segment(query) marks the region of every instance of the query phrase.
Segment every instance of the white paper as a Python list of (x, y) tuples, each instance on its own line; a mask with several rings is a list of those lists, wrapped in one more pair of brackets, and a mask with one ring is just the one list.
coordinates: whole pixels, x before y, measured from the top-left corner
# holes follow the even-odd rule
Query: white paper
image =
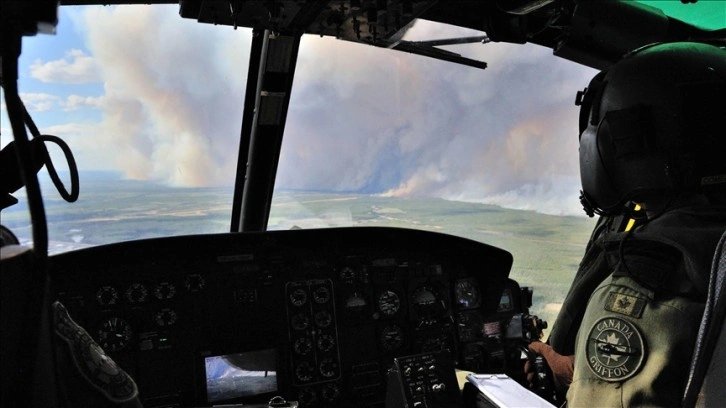
[(556, 407), (504, 374), (469, 374), (466, 379), (476, 386), (479, 391), (491, 402), (498, 407), (521, 407), (554, 408)]

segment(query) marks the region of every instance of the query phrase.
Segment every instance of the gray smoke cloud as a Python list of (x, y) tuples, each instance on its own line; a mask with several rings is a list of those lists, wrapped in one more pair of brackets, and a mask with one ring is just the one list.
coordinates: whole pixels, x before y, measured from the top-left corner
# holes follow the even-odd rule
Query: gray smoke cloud
[(192, 20), (182, 20), (174, 7), (140, 7), (90, 8), (84, 16), (89, 48), (94, 56), (104, 84), (103, 117), (97, 143), (106, 143), (116, 164), (131, 178), (163, 180), (173, 185), (200, 186), (231, 184), (234, 180), (250, 39), (250, 32), (242, 30), (221, 32), (220, 28), (199, 24)]
[[(576, 198), (579, 187), (577, 164), (577, 108), (573, 105), (575, 91), (584, 87), (595, 71), (552, 56), (551, 50), (533, 45), (480, 44), (448, 48), (488, 62), (489, 68), (480, 70), (393, 51), (307, 35), (302, 41), (276, 185), (280, 188), (357, 192), (402, 196), (424, 195), (460, 200), (485, 202), (552, 213), (580, 213)], [(97, 143), (107, 143), (117, 163), (129, 177), (164, 180), (174, 185), (201, 186), (233, 183), (250, 41), (250, 31), (211, 26), (181, 19), (167, 8), (141, 6), (94, 9), (84, 13), (89, 48), (98, 65), (98, 74), (104, 82), (103, 118)], [(416, 23), (406, 38), (431, 39), (473, 35), (470, 31), (429, 23)]]
[[(333, 40), (310, 39), (302, 45), (297, 86), (293, 91), (288, 125), (281, 163), (278, 186), (295, 188), (374, 192), (392, 196), (430, 195), (451, 199), (482, 202), (559, 214), (581, 214), (577, 198), (579, 188), (577, 126), (578, 111), (574, 104), (575, 91), (585, 86), (596, 71), (551, 56), (551, 50), (533, 45), (479, 44), (462, 47), (468, 56), (488, 62), (489, 68), (482, 70), (361, 45), (338, 47)], [(406, 35), (430, 39), (481, 34), (431, 23), (418, 23)]]

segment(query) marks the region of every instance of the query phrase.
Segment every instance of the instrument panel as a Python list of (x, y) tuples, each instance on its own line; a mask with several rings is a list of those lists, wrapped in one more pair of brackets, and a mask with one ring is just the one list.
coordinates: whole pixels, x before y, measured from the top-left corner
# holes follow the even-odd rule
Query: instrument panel
[(448, 349), (458, 368), (482, 372), (482, 351), (490, 346), (483, 326), (488, 322), (501, 320), (498, 315), (514, 313), (518, 307), (502, 306), (504, 292), (509, 302), (519, 289), (507, 278), (512, 262), (510, 253), (492, 246), (449, 235), (406, 229), (366, 227), (187, 236), (135, 241), (85, 249), (51, 257), (54, 291), (76, 322), (85, 328), (104, 350), (136, 380), (145, 407), (206, 406), (231, 402), (252, 403), (265, 402), (274, 394), (299, 402), (301, 407), (383, 407), (386, 387), (385, 376), (397, 357)]

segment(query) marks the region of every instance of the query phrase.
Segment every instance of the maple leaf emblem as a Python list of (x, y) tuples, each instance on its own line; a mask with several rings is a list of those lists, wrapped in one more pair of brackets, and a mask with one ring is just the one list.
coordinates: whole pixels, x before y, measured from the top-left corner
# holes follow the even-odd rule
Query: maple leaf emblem
[(620, 353), (626, 351), (626, 347), (620, 345), (620, 340), (615, 333), (611, 333), (606, 336), (602, 345), (601, 350), (602, 354), (608, 359), (608, 364), (612, 361), (619, 362), (620, 357), (621, 357)]
[(627, 298), (623, 297), (622, 297), (618, 299), (618, 306), (622, 309), (627, 309), (631, 304), (631, 303)]

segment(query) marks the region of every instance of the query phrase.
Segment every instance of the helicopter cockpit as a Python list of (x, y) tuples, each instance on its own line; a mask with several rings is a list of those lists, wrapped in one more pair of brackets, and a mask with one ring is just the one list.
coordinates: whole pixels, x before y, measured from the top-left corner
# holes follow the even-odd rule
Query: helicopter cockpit
[[(538, 0), (480, 1), (398, 0), (266, 0), (94, 1), (3, 2), (3, 90), (5, 98), (2, 133), (15, 136), (12, 144), (3, 137), (2, 360), (3, 406), (59, 406), (68, 391), (52, 349), (53, 304), (58, 301), (70, 316), (69, 333), (103, 349), (98, 353), (79, 351), (75, 364), (95, 378), (92, 392), (123, 396), (129, 384), (100, 360), (109, 357), (133, 379), (143, 407), (457, 407), (560, 404), (544, 371), (532, 390), (524, 371), (528, 342), (543, 339), (558, 310), (595, 223), (582, 215), (577, 198), (577, 152), (575, 94), (595, 74), (631, 51), (654, 42), (695, 41), (725, 44), (726, 6), (725, 2)], [(67, 162), (68, 192), (52, 165)], [(53, 184), (35, 175), (46, 165)], [(56, 187), (68, 204), (46, 194)]]

